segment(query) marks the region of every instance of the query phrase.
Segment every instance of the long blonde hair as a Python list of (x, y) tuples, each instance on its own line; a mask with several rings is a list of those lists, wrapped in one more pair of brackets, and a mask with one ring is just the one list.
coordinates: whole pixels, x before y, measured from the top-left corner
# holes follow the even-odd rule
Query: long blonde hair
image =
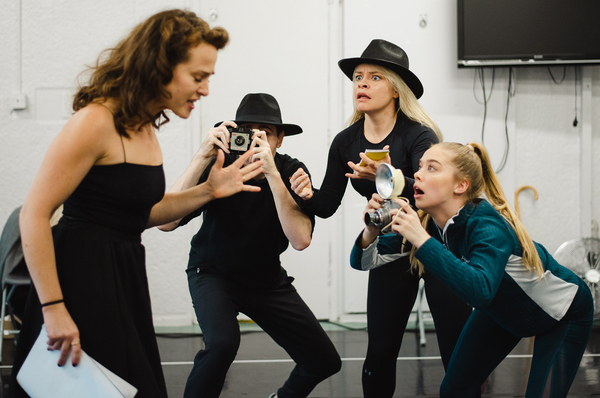
[[(512, 210), (503, 192), (500, 182), (491, 165), (488, 153), (483, 145), (479, 143), (471, 143), (467, 145), (447, 142), (436, 144), (451, 155), (451, 161), (455, 168), (455, 179), (460, 180), (465, 179), (470, 183), (466, 193), (466, 203), (470, 203), (479, 197), (483, 192), (490, 203), (508, 223), (512, 227), (523, 250), (522, 257), (525, 267), (530, 270), (536, 270), (540, 279), (544, 273), (542, 263), (533, 241), (520, 220)], [(423, 266), (414, 256), (416, 249), (411, 249), (411, 263), (413, 272), (417, 269), (420, 276), (424, 270)], [(426, 229), (431, 217), (420, 209), (419, 213), (422, 224)]]
[[(438, 141), (442, 143), (443, 139), (441, 131), (432, 118), (428, 115), (420, 104), (412, 91), (398, 74), (389, 69), (379, 65), (373, 65), (374, 69), (385, 78), (399, 95), (395, 102), (396, 115), (400, 111), (411, 120), (432, 129), (438, 137)], [(364, 113), (356, 109), (356, 104), (353, 102), (354, 110), (348, 121), (348, 126), (356, 122), (365, 117)]]

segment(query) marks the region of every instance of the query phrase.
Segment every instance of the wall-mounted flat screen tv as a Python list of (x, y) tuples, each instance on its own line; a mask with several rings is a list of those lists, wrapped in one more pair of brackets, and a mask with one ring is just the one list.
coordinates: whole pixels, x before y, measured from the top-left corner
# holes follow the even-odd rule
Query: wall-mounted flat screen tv
[(457, 0), (458, 16), (458, 67), (507, 66), (519, 66), (553, 64), (600, 64), (600, 0)]

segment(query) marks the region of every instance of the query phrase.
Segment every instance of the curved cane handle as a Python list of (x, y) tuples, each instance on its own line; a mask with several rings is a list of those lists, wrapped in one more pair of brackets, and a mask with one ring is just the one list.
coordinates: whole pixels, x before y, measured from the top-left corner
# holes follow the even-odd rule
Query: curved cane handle
[(518, 196), (521, 191), (525, 189), (530, 189), (534, 192), (534, 196), (535, 200), (538, 200), (538, 194), (535, 188), (529, 185), (524, 185), (517, 189), (515, 193), (515, 207), (516, 213), (520, 220), (520, 214), (518, 200)]

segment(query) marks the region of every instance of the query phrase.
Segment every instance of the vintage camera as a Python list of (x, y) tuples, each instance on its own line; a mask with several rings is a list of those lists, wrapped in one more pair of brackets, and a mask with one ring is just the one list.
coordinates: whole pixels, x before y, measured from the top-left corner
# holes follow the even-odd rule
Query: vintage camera
[(231, 152), (239, 155), (245, 153), (249, 149), (251, 144), (254, 131), (248, 127), (242, 126), (235, 127), (227, 127), (230, 133), (230, 148), (229, 148)]
[(378, 209), (373, 212), (366, 212), (364, 219), (366, 225), (369, 226), (373, 225), (382, 230), (392, 222), (392, 216), (390, 213), (392, 209), (397, 209), (401, 207), (393, 200), (386, 199), (383, 203), (381, 208)]
[(397, 198), (403, 191), (405, 184), (404, 176), (401, 170), (397, 169), (386, 163), (382, 163), (378, 168), (376, 172), (375, 182), (378, 193), (384, 200), (382, 207), (373, 212), (367, 212), (364, 217), (364, 221), (367, 226), (373, 225), (380, 229), (387, 227), (392, 221), (391, 210), (401, 208), (393, 199)]

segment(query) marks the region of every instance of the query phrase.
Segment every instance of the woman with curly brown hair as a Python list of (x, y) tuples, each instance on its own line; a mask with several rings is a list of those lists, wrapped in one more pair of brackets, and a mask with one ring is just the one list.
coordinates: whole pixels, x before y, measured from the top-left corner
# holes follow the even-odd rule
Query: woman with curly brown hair
[[(22, 208), (20, 222), (25, 259), (34, 285), (27, 306), (13, 370), (16, 375), (44, 324), (48, 335), (48, 350), (60, 350), (59, 367), (70, 361), (78, 365), (82, 349), (94, 359), (138, 389), (138, 397), (167, 397), (153, 325), (141, 233), (144, 229), (178, 219), (216, 198), (242, 191), (258, 191), (242, 182), (260, 173), (261, 161), (243, 168), (242, 164), (254, 151), (250, 151), (230, 167), (222, 168), (224, 157), (221, 153), (206, 183), (176, 194), (166, 194), (162, 154), (155, 130), (169, 120), (164, 112), (168, 109), (181, 118), (188, 118), (196, 101), (208, 94), (208, 77), (213, 74), (218, 51), (228, 43), (228, 33), (222, 28), (212, 28), (190, 11), (171, 10), (156, 14), (140, 24), (114, 48), (107, 51), (94, 67), (88, 83), (81, 87), (75, 96), (73, 108), (76, 112), (51, 144)], [(56, 227), (51, 230), (49, 220), (55, 209), (64, 203), (63, 216)], [(26, 396), (25, 392), (14, 382), (15, 396)]]

